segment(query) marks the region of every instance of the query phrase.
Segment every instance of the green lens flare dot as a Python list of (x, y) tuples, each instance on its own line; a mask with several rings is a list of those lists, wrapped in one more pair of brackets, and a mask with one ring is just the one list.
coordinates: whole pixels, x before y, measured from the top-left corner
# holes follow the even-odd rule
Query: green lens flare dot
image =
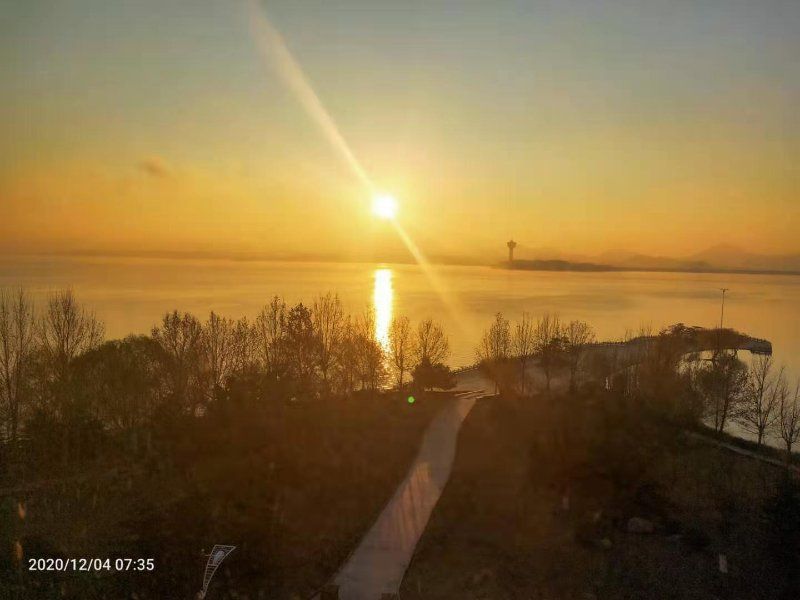
[(409, 404), (413, 404), (415, 402), (415, 398), (413, 396), (409, 396), (407, 400), (407, 401)]

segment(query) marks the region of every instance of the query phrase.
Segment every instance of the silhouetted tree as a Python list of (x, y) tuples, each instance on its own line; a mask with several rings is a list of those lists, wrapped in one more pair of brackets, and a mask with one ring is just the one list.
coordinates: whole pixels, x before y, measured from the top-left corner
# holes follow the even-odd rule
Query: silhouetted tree
[(312, 319), (318, 342), (318, 350), (317, 363), (323, 384), (327, 388), (331, 372), (334, 367), (338, 347), (341, 342), (344, 319), (344, 315), (341, 303), (337, 295), (328, 294), (318, 296), (314, 301), (312, 307)]
[(536, 352), (536, 332), (535, 325), (531, 317), (528, 313), (523, 312), (521, 319), (515, 325), (511, 342), (512, 352), (518, 362), (520, 371), (520, 386), (521, 394), (525, 395), (527, 375), (527, 364)]
[(110, 432), (120, 435), (127, 439), (131, 450), (135, 452), (139, 449), (140, 437), (151, 420), (165, 393), (161, 372), (165, 358), (164, 351), (156, 341), (146, 336), (130, 336), (122, 340), (108, 341), (74, 360), (74, 394), (94, 417), (98, 418)]
[(800, 379), (797, 380), (793, 394), (789, 389), (785, 380), (778, 383), (779, 390), (778, 393), (779, 400), (777, 426), (778, 433), (786, 448), (786, 457), (787, 463), (791, 461), (791, 454), (793, 445), (800, 439)]
[(445, 390), (453, 388), (455, 383), (451, 370), (445, 365), (441, 363), (432, 364), (426, 360), (416, 366), (412, 372), (412, 376), (415, 386), (424, 391), (436, 388)]
[(16, 441), (19, 429), (21, 410), (31, 374), (30, 364), (35, 350), (34, 309), (32, 301), (22, 289), (12, 292), (0, 289), (0, 399), (5, 428), (5, 437), (12, 442)]
[(441, 363), (445, 362), (450, 353), (449, 341), (442, 327), (431, 319), (426, 319), (419, 323), (417, 330), (416, 343), (414, 348), (415, 352), (415, 360), (416, 364), (420, 364), (426, 361), (431, 364)]
[(741, 408), (736, 418), (744, 429), (757, 436), (757, 444), (761, 447), (766, 432), (773, 427), (779, 416), (780, 394), (785, 387), (783, 368), (776, 374), (772, 370), (773, 363), (770, 356), (758, 356), (751, 362)]
[(69, 364), (79, 354), (95, 348), (102, 342), (104, 331), (103, 323), (95, 318), (94, 314), (78, 304), (72, 291), (67, 290), (54, 293), (48, 299), (43, 316), (39, 319), (38, 338), (47, 362), (52, 368), (56, 377), (62, 380), (66, 378)]
[(299, 303), (289, 310), (286, 320), (285, 350), (287, 356), (290, 373), (301, 389), (308, 390), (312, 389), (314, 385), (317, 350), (317, 342), (310, 310), (303, 303)]
[(264, 371), (268, 374), (279, 378), (285, 374), (288, 368), (285, 346), (287, 309), (285, 302), (276, 295), (268, 304), (264, 306), (257, 316), (254, 327), (255, 347), (255, 353)]
[(248, 367), (251, 361), (252, 332), (246, 319), (241, 319), (235, 322), (231, 319), (219, 316), (213, 310), (202, 329), (200, 349), (202, 353), (202, 364), (207, 374), (210, 388), (206, 391), (211, 393), (211, 398), (215, 397), (218, 391), (225, 386), (228, 378), (235, 373), (240, 373)]
[(410, 320), (405, 316), (400, 316), (393, 319), (390, 326), (389, 335), (389, 353), (393, 368), (397, 375), (397, 387), (401, 391), (404, 381), (404, 375), (409, 369), (413, 347), (412, 346), (412, 334)]
[(565, 363), (565, 348), (562, 327), (558, 315), (546, 314), (537, 321), (535, 332), (535, 340), (536, 354), (545, 376), (547, 390), (550, 390), (552, 377), (556, 370)]
[(712, 418), (716, 431), (722, 432), (727, 422), (729, 417), (737, 413), (746, 388), (747, 372), (746, 366), (734, 355), (730, 353), (720, 353), (712, 360), (707, 362), (705, 366), (697, 370), (696, 377), (699, 391), (703, 395), (706, 405), (707, 414)]
[(357, 378), (359, 374), (359, 353), (360, 335), (356, 321), (350, 315), (346, 315), (344, 319), (342, 338), (337, 353), (337, 361), (339, 366), (338, 373), (338, 387), (340, 392), (346, 395), (350, 394), (355, 390)]
[(589, 324), (585, 322), (577, 320), (572, 320), (564, 329), (565, 349), (565, 353), (570, 375), (569, 386), (570, 391), (574, 391), (576, 387), (576, 380), (580, 365), (583, 352), (586, 346), (594, 341), (595, 337), (594, 332)]
[(188, 313), (180, 313), (176, 310), (163, 316), (161, 325), (152, 329), (151, 336), (161, 347), (165, 354), (165, 369), (169, 389), (176, 407), (185, 410), (195, 410), (201, 401), (200, 394), (200, 357), (202, 350), (202, 326), (194, 316)]
[(356, 331), (355, 344), (357, 363), (362, 384), (362, 389), (377, 390), (383, 382), (386, 372), (386, 357), (382, 346), (375, 338), (375, 315), (373, 309), (367, 309), (356, 322)]
[(511, 337), (509, 321), (503, 317), (501, 313), (497, 313), (490, 327), (484, 331), (480, 342), (476, 350), (476, 357), (482, 371), (495, 383), (495, 387), (504, 392), (510, 385), (508, 369), (511, 351)]

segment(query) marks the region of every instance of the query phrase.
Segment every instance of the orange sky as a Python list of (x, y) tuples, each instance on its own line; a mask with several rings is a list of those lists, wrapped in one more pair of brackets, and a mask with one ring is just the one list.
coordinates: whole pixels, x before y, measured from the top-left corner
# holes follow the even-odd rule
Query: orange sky
[[(775, 0), (772, 10), (737, 7), (729, 10), (642, 8), (634, 12), (577, 1), (566, 8), (508, 3), (430, 7), (423, 4), (379, 10), (374, 3), (269, 3), (269, 15), (342, 137), (375, 186), (399, 198), (402, 225), (429, 256), (494, 260), (504, 255), (504, 241), (511, 236), (527, 246), (590, 254), (618, 248), (680, 257), (722, 242), (765, 253), (798, 253), (800, 127), (794, 111), (800, 99), (798, 52), (800, 7)], [(152, 1), (119, 8), (88, 0), (41, 9), (22, 2), (12, 7), (0, 33), (0, 63), (9, 85), (0, 115), (0, 252), (199, 252), (392, 260), (405, 252), (391, 225), (373, 219), (365, 187), (254, 36), (253, 13), (243, 4), (227, 10), (212, 2), (193, 2), (191, 12)]]

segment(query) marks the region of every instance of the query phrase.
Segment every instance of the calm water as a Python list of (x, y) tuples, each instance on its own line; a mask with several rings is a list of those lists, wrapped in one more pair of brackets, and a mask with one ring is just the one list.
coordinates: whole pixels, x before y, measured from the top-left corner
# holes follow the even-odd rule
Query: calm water
[(765, 337), (773, 342), (776, 361), (785, 363), (793, 373), (800, 373), (800, 277), (790, 276), (647, 273), (568, 273), (508, 271), (484, 267), (435, 267), (430, 274), (413, 265), (242, 262), (145, 259), (55, 259), (8, 257), (0, 259), (0, 286), (25, 286), (41, 299), (51, 290), (69, 286), (105, 321), (109, 338), (149, 331), (165, 311), (177, 308), (202, 316), (212, 309), (230, 317), (253, 316), (272, 295), (281, 294), (290, 302), (310, 300), (317, 292), (337, 291), (348, 309), (355, 312), (374, 305), (377, 315), (377, 338), (384, 340), (392, 315), (405, 314), (414, 320), (430, 316), (443, 322), (450, 336), (453, 349), (452, 364), (456, 366), (473, 362), (474, 348), (483, 328), (498, 310), (513, 320), (526, 310), (534, 315), (553, 310), (566, 319), (580, 318), (592, 323), (601, 339), (616, 339), (644, 324), (659, 328), (679, 321), (691, 325), (713, 326), (720, 320), (720, 287), (731, 288), (726, 300), (725, 323), (754, 336)]

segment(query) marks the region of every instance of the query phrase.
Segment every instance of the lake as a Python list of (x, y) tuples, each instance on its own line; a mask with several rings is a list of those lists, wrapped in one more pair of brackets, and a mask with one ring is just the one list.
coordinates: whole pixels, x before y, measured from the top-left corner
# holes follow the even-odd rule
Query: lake
[(643, 325), (657, 329), (676, 322), (710, 327), (719, 324), (721, 287), (729, 288), (725, 305), (725, 325), (772, 341), (776, 363), (785, 363), (791, 372), (800, 374), (800, 276), (623, 272), (597, 273), (515, 271), (473, 266), (434, 266), (427, 271), (415, 265), (275, 262), (162, 259), (5, 257), (0, 260), (0, 286), (25, 286), (40, 302), (51, 291), (68, 286), (105, 321), (108, 337), (148, 332), (167, 310), (178, 309), (204, 317), (211, 309), (229, 317), (253, 316), (273, 294), (283, 295), (289, 302), (310, 301), (318, 292), (337, 292), (348, 310), (356, 313), (372, 305), (376, 310), (378, 339), (384, 339), (392, 315), (406, 314), (414, 321), (430, 316), (442, 322), (451, 339), (453, 367), (474, 362), (474, 349), (483, 329), (498, 310), (512, 320), (526, 311), (535, 316), (547, 311), (558, 312), (563, 319), (583, 319), (593, 325), (600, 339), (617, 339)]

